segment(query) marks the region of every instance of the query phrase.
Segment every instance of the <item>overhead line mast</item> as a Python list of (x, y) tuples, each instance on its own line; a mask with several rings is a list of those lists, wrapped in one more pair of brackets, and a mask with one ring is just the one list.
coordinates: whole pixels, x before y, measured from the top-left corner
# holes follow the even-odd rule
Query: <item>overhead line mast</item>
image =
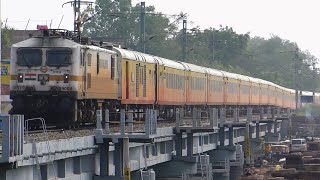
[[(62, 7), (66, 4), (71, 4), (72, 7), (73, 5), (74, 13), (74, 32), (78, 33), (77, 34), (78, 40), (80, 43), (81, 39), (81, 30), (83, 18), (88, 12), (88, 11), (92, 10), (92, 5), (94, 2), (89, 1), (73, 0), (75, 1), (70, 1), (63, 4)], [(82, 12), (84, 13), (81, 13), (81, 4), (83, 4), (87, 5), (87, 9)]]

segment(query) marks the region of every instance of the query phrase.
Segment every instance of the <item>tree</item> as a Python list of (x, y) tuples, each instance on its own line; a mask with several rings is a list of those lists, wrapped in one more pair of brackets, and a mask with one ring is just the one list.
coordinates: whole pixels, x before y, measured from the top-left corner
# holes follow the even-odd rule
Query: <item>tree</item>
[(131, 9), (132, 9), (130, 0), (120, 0), (116, 1), (106, 0), (97, 0), (96, 2), (94, 19), (93, 17), (90, 21), (84, 24), (84, 33), (89, 36), (90, 36), (94, 39), (111, 41), (120, 43), (127, 46), (132, 43), (135, 38), (133, 35), (132, 30), (135, 29), (136, 17), (132, 16)]
[(12, 43), (11, 42), (11, 36), (13, 29), (14, 28), (6, 27), (2, 27), (1, 32), (1, 59), (9, 59), (10, 57), (10, 51)]
[[(84, 32), (88, 35), (97, 40), (110, 41), (124, 45), (128, 48), (135, 50), (139, 50), (140, 44), (140, 4), (136, 4), (133, 8), (130, 0), (121, 0), (117, 1), (105, 0), (97, 0), (95, 9), (96, 13), (95, 17), (89, 22), (84, 25)], [(170, 24), (170, 20), (160, 13), (156, 13), (153, 6), (146, 7), (145, 24), (145, 33), (146, 41), (144, 42), (146, 47), (146, 53), (157, 55), (167, 54), (167, 57), (173, 57), (175, 53), (171, 51), (176, 47), (174, 42), (170, 41), (170, 37), (177, 28), (174, 24)], [(166, 43), (170, 43), (170, 46)]]

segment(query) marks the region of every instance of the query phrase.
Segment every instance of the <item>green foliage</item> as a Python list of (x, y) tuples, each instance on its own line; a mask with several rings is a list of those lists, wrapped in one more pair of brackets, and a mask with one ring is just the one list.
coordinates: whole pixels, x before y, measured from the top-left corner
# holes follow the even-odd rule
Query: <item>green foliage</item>
[[(187, 31), (186, 62), (193, 63), (199, 65), (246, 75), (259, 78), (264, 79), (289, 88), (295, 88), (294, 72), (296, 43), (281, 38), (275, 35), (268, 39), (257, 37), (250, 38), (249, 33), (243, 34), (239, 34), (230, 27), (226, 26), (221, 26), (217, 29), (211, 28), (202, 30), (198, 27)], [(92, 20), (84, 25), (84, 32), (94, 39), (99, 40), (110, 41), (116, 43), (124, 44), (127, 48), (140, 51), (141, 47), (140, 40), (140, 4), (132, 6), (130, 0), (121, 0), (117, 1), (105, 0), (96, 0), (96, 5), (95, 10), (97, 15)], [(147, 53), (175, 60), (182, 60), (182, 31), (180, 27), (165, 16), (157, 12), (153, 6), (146, 7), (145, 22), (145, 48)], [(308, 52), (303, 52), (299, 51), (298, 54), (297, 66), (299, 70), (299, 74), (298, 81), (301, 89), (311, 91), (315, 89), (319, 90), (319, 77), (309, 68), (317, 59)]]
[(13, 28), (6, 27), (2, 27), (1, 30), (1, 59), (9, 59), (10, 57), (10, 53), (11, 41), (10, 36), (11, 38), (11, 34), (13, 30)]

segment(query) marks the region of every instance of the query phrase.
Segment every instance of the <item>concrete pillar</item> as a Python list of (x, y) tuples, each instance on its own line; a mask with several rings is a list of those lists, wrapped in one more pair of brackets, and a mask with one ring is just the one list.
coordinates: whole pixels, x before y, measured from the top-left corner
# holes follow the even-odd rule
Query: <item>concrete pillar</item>
[[(79, 155), (78, 157), (74, 157), (73, 160), (73, 169), (74, 167), (73, 172), (75, 174), (81, 174), (82, 172), (81, 162), (81, 158)], [(101, 174), (101, 163), (100, 165), (100, 176)], [(101, 153), (100, 155), (100, 160), (101, 158)]]
[[(249, 122), (248, 131), (249, 129), (249, 135), (248, 133), (250, 140), (252, 138), (253, 130), (254, 126), (253, 128), (252, 126)], [(247, 132), (247, 129), (246, 130)]]
[(57, 163), (57, 174), (58, 178), (65, 178), (66, 172), (66, 166), (65, 159), (60, 159), (62, 160), (58, 160)]
[(272, 118), (271, 111), (271, 107), (267, 107), (267, 115), (268, 119)]
[(231, 166), (230, 169), (230, 180), (235, 180), (242, 176), (243, 174), (243, 165), (241, 166)]
[(110, 133), (110, 127), (109, 129), (110, 121), (110, 114), (108, 109), (106, 107), (105, 111), (105, 115), (104, 119), (105, 123), (105, 130), (107, 134)]
[(258, 121), (256, 124), (256, 139), (259, 139), (260, 137), (259, 133), (260, 131), (260, 125)]
[(129, 139), (130, 138), (126, 137), (124, 138), (123, 139), (123, 158), (124, 162), (123, 160), (124, 166), (124, 174), (123, 172), (124, 178), (126, 180), (130, 180), (130, 166), (129, 149)]
[(113, 156), (115, 168), (115, 176), (120, 177), (122, 176), (122, 166), (123, 168), (122, 163), (122, 143), (120, 140), (120, 142), (115, 144), (114, 157)]
[[(7, 180), (7, 171), (4, 167), (3, 169), (0, 169), (0, 180)], [(34, 176), (36, 176), (35, 174)], [(40, 178), (39, 177), (39, 179), (40, 179)]]
[(125, 134), (125, 128), (126, 130), (125, 125), (126, 127), (125, 122), (125, 109), (121, 109), (120, 112), (120, 132), (122, 135)]
[(273, 106), (271, 109), (271, 116), (274, 121), (275, 118), (275, 113), (276, 115), (275, 111), (275, 108)]
[(198, 116), (198, 112), (197, 108), (193, 108), (192, 113), (192, 118), (193, 128), (194, 128), (198, 127), (200, 123), (199, 122)]
[(223, 127), (226, 120), (226, 108), (221, 108), (220, 111), (220, 126), (219, 124), (220, 128), (222, 125)]
[(278, 128), (277, 124), (277, 120), (274, 120), (274, 132), (276, 135), (277, 131), (277, 126)]
[(177, 156), (181, 157), (182, 155), (182, 150), (183, 144), (182, 146), (183, 141), (182, 137), (182, 133), (181, 132), (176, 134), (175, 144), (176, 156)]
[(233, 116), (234, 120), (234, 124), (235, 123), (239, 122), (239, 108), (234, 108), (233, 110), (233, 114), (234, 118)]
[[(225, 166), (226, 165), (230, 170), (230, 160), (235, 160), (235, 151), (230, 149), (231, 148), (225, 147), (221, 147), (221, 148), (214, 150), (208, 152), (208, 153), (210, 157), (210, 161), (213, 165), (214, 168), (217, 164), (215, 162), (219, 161), (220, 162), (226, 162)], [(226, 172), (228, 173), (213, 173), (214, 180), (218, 179), (219, 180), (229, 180), (230, 178), (230, 172)]]
[(260, 107), (260, 120), (264, 119), (263, 118), (264, 112), (264, 108), (262, 107)]
[(46, 164), (42, 164), (44, 165), (40, 165), (40, 179), (43, 180), (47, 180), (49, 178), (48, 171), (48, 165)]
[(225, 146), (225, 142), (224, 144), (225, 140), (225, 133), (224, 126), (223, 126), (219, 128), (219, 138), (220, 146)]
[(272, 127), (273, 123), (269, 123), (267, 124), (268, 132), (268, 133), (272, 133)]
[(210, 127), (217, 127), (218, 125), (218, 113), (217, 109), (213, 108), (209, 108), (209, 113)]
[(105, 143), (99, 145), (100, 157), (100, 176), (108, 176), (109, 174), (109, 142)]
[(232, 125), (230, 128), (229, 126), (229, 146), (234, 146), (233, 137), (234, 139), (234, 130)]
[(192, 155), (193, 157), (193, 133), (187, 133), (187, 156), (191, 157)]

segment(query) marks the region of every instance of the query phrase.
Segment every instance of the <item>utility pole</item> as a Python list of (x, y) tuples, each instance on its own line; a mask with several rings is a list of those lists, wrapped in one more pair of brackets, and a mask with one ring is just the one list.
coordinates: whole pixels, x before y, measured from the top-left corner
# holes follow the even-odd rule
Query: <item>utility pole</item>
[(212, 45), (211, 43), (212, 47), (211, 49), (212, 57), (212, 61), (214, 61), (214, 52), (215, 54), (214, 50), (215, 52), (214, 43), (214, 34), (215, 30), (213, 28), (212, 35), (212, 40), (211, 38), (212, 42)]
[(140, 38), (141, 52), (145, 53), (145, 2), (141, 2), (140, 18)]
[[(2, 34), (1, 36), (2, 32), (1, 33), (2, 26), (2, 22), (0, 21), (0, 26), (1, 24), (0, 31), (0, 44), (3, 42), (1, 40), (2, 36), (1, 38)], [(2, 50), (0, 45), (0, 58), (1, 66), (2, 64)], [(1, 0), (0, 1), (0, 10), (1, 8)], [(0, 89), (0, 96), (1, 94), (1, 87)], [(1, 12), (0, 14), (0, 18), (1, 20)], [(1, 83), (1, 77), (0, 79), (0, 85)], [(0, 102), (0, 107), (1, 105), (1, 100)], [(1, 107), (0, 109), (0, 114), (1, 112)]]
[(74, 31), (80, 33), (80, 22), (81, 24), (80, 19), (80, 0), (74, 0), (74, 5), (73, 3), (74, 9)]
[(298, 90), (299, 92), (298, 88), (299, 86), (298, 82), (299, 84), (298, 79), (298, 67), (299, 53), (298, 55), (299, 51), (299, 49), (300, 48), (296, 47), (294, 61), (294, 67), (295, 65), (294, 70), (295, 72), (294, 73), (295, 89), (295, 108), (296, 112), (298, 109), (298, 105), (299, 101), (298, 96)]
[(315, 64), (317, 63), (313, 62), (312, 61), (313, 71), (313, 86), (314, 84), (313, 88), (312, 92), (313, 90), (313, 103), (315, 102), (315, 98), (316, 84), (318, 83), (315, 83), (316, 79), (316, 72), (317, 74)]
[(183, 29), (182, 34), (183, 32), (182, 36), (183, 40), (182, 45), (182, 58), (184, 63), (186, 60), (186, 54), (187, 38), (187, 20), (184, 19), (183, 22)]

